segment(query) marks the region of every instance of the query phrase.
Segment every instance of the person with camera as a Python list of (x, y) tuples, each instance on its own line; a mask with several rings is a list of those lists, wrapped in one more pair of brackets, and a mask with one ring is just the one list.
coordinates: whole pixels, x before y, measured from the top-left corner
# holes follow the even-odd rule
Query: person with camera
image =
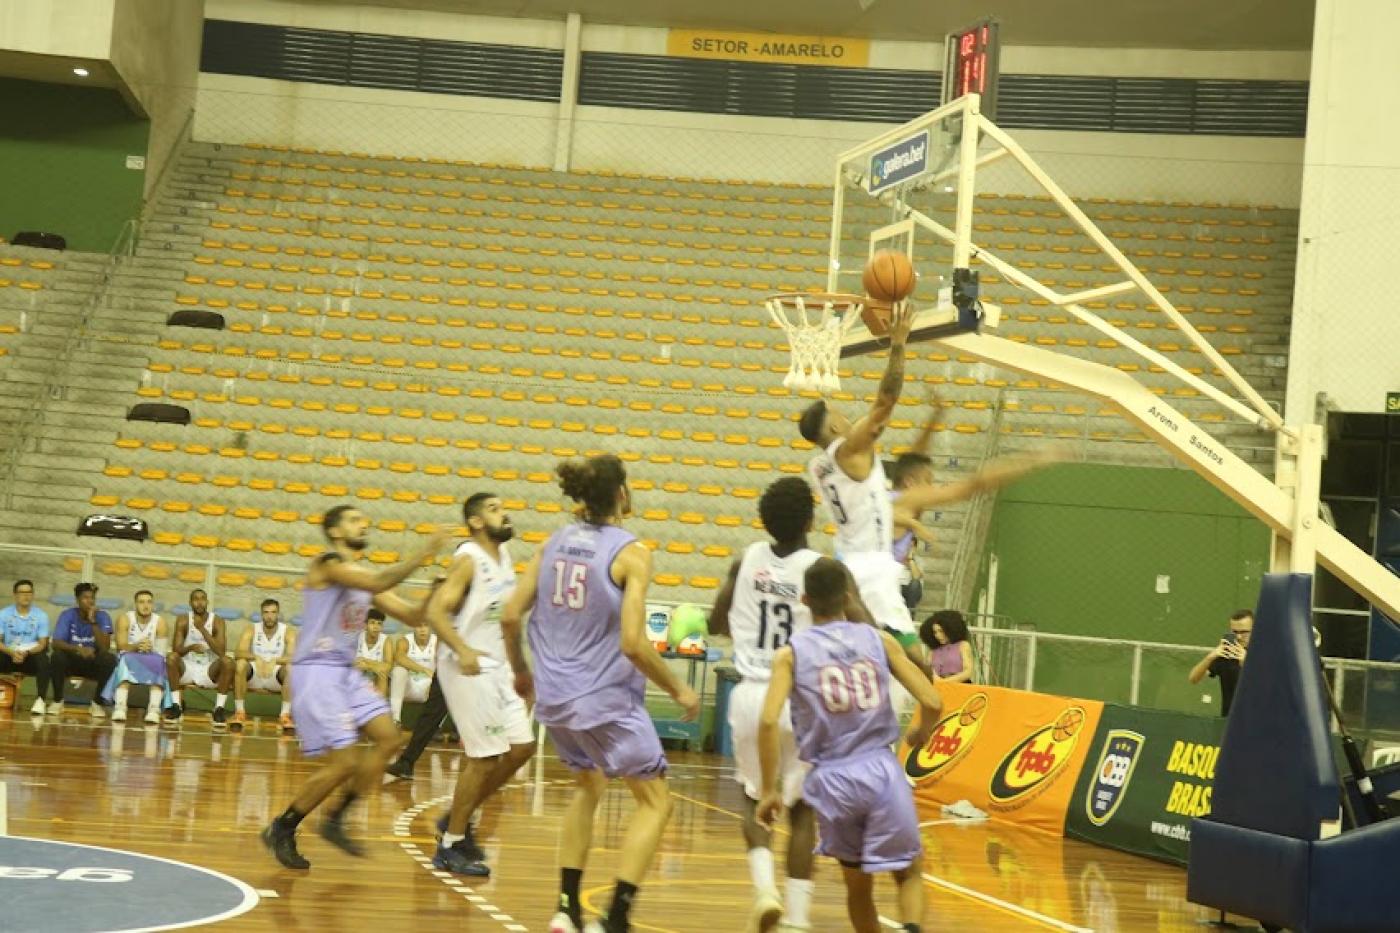
[(1199, 683), (1207, 674), (1220, 680), (1222, 698), (1221, 715), (1228, 716), (1247, 651), (1254, 621), (1251, 610), (1243, 609), (1231, 614), (1229, 621), (1229, 631), (1219, 644), (1194, 666), (1187, 677), (1192, 684)]

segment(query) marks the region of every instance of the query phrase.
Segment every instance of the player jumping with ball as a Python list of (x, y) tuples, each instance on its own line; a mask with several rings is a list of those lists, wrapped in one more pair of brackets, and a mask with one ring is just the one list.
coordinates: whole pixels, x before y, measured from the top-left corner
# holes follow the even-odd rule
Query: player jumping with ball
[(809, 473), (836, 526), (835, 546), (837, 557), (850, 569), (862, 600), (877, 625), (891, 632), (905, 649), (917, 643), (916, 627), (900, 591), (901, 568), (892, 554), (893, 513), (886, 474), (878, 452), (878, 440), (887, 427), (901, 395), (904, 379), (905, 347), (915, 313), (908, 302), (895, 303), (889, 323), (889, 359), (870, 410), (854, 423), (820, 400), (802, 413), (799, 425), (801, 436), (821, 449), (809, 464)]

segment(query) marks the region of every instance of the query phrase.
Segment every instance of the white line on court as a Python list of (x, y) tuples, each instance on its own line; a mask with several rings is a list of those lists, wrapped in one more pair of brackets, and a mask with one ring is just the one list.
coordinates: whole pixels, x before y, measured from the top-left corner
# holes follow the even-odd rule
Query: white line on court
[[(492, 919), (504, 925), (508, 931), (528, 931), (526, 927), (484, 897), (477, 894), (454, 874), (437, 870), (415, 843), (399, 843), (402, 849), (431, 874), (439, 879), (442, 883)], [(450, 802), (453, 795), (447, 794), (418, 804), (403, 811), (393, 822), (393, 826), (406, 834), (414, 819), (429, 809)], [(503, 790), (530, 786), (529, 782), (504, 785)]]
[(957, 884), (924, 872), (922, 877), (928, 883), (998, 907), (1049, 926), (1072, 933), (1095, 933), (1091, 928), (1081, 927), (1047, 916), (1019, 905)]

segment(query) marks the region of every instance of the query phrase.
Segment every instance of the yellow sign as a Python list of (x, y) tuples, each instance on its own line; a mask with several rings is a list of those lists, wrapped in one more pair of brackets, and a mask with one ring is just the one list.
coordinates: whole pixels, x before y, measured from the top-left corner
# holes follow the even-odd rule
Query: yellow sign
[(869, 60), (869, 40), (811, 36), (800, 36), (703, 30), (670, 29), (668, 33), (667, 54), (671, 56), (770, 63), (848, 67), (865, 67)]
[(1391, 414), (1400, 414), (1400, 392), (1387, 393), (1385, 412)]

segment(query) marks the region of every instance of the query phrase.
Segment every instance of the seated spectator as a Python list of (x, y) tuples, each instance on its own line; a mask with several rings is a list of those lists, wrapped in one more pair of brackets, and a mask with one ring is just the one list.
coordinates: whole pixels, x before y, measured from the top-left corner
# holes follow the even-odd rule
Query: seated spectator
[(113, 722), (124, 722), (127, 717), (127, 699), (129, 686), (134, 683), (150, 686), (150, 690), (145, 723), (159, 725), (162, 702), (167, 693), (168, 682), (165, 656), (170, 634), (165, 620), (153, 611), (155, 599), (150, 591), (142, 590), (134, 594), (135, 609), (126, 612), (115, 628), (118, 657), (116, 668), (103, 691), (104, 698), (110, 699), (114, 707), (112, 715)]
[(394, 651), (395, 665), (390, 674), (390, 702), (395, 724), (402, 723), (402, 708), (405, 700), (418, 703), (426, 702), (435, 671), (438, 640), (425, 620), (413, 628), (411, 633), (401, 637)]
[(183, 716), (181, 688), (186, 685), (215, 690), (216, 695), (212, 718), (212, 730), (221, 731), (227, 728), (225, 706), (233, 675), (233, 665), (226, 660), (226, 625), (223, 619), (209, 611), (208, 597), (203, 589), (191, 591), (189, 612), (178, 616), (174, 623), (171, 649), (167, 659), (167, 676), (173, 687), (170, 706), (165, 711), (166, 722), (177, 723)]
[(282, 700), (279, 725), (283, 733), (291, 733), (295, 728), (290, 712), (290, 688), (289, 667), (295, 646), (297, 632), (280, 620), (280, 603), (270, 598), (263, 601), (260, 608), (260, 623), (244, 632), (236, 650), (236, 670), (234, 680), (235, 712), (230, 724), (235, 731), (242, 731), (247, 721), (245, 698), (247, 691), (281, 694)]
[(967, 625), (963, 614), (956, 610), (942, 610), (931, 615), (920, 628), (920, 639), (929, 648), (928, 671), (934, 681), (960, 682), (971, 683), (973, 678), (974, 660)]
[(383, 632), (385, 617), (384, 613), (372, 608), (367, 615), (365, 629), (359, 639), (354, 667), (362, 671), (376, 691), (382, 696), (387, 696), (389, 672), (394, 664), (394, 654), (392, 642)]
[[(45, 697), (49, 694), (50, 667), (49, 650), (50, 623), (46, 613), (34, 605), (34, 586), (31, 580), (19, 580), (13, 585), (14, 604), (0, 610), (0, 674), (20, 673), (35, 676), (37, 696), (31, 711), (34, 716), (42, 716), (46, 711)], [(47, 711), (52, 715), (60, 715), (61, 703), (55, 702)]]
[(53, 681), (53, 703), (61, 708), (69, 677), (95, 680), (94, 700), (88, 709), (94, 718), (106, 716), (99, 693), (113, 674), (117, 661), (111, 649), (112, 621), (108, 613), (96, 607), (98, 587), (83, 581), (74, 587), (75, 606), (64, 610), (60, 615), (54, 628), (52, 642), (51, 674)]

